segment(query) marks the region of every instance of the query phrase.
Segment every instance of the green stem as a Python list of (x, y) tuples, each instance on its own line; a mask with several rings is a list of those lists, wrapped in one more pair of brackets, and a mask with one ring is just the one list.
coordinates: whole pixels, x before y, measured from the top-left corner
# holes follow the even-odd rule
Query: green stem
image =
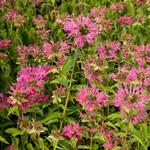
[(93, 132), (90, 139), (90, 150), (92, 150), (93, 146)]
[(76, 48), (75, 53), (75, 55), (73, 63), (73, 68), (71, 74), (70, 80), (68, 88), (68, 91), (66, 99), (64, 108), (63, 113), (63, 118), (60, 123), (60, 131), (62, 128), (63, 124), (63, 120), (66, 115), (67, 108), (70, 96), (71, 89), (73, 77), (76, 63), (78, 51), (78, 48)]

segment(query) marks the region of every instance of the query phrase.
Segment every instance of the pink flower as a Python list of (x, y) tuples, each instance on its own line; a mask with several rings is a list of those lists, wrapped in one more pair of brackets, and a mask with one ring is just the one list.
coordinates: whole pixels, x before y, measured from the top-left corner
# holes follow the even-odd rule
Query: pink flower
[(0, 109), (6, 109), (9, 105), (9, 103), (7, 101), (7, 97), (2, 93), (0, 93)]
[(95, 7), (93, 7), (90, 11), (90, 16), (94, 19), (97, 24), (101, 23), (102, 21), (106, 16), (106, 8), (100, 8), (102, 9)]
[(106, 67), (106, 63), (104, 59), (97, 56), (90, 56), (89, 59), (88, 57), (86, 62), (82, 67), (83, 71), (84, 69), (84, 74), (87, 79), (88, 79), (90, 84), (97, 82), (103, 82), (103, 78), (104, 68)]
[(22, 110), (29, 107), (31, 103), (32, 104), (37, 103), (44, 102), (48, 101), (48, 95), (45, 95), (44, 91), (44, 87), (45, 81), (47, 77), (47, 72), (53, 67), (47, 66), (39, 66), (37, 67), (26, 67), (24, 68), (18, 73), (17, 82), (15, 85), (10, 88), (10, 93), (11, 95), (8, 100), (10, 104), (15, 105), (20, 105)]
[(9, 39), (1, 40), (0, 38), (0, 48), (8, 48), (10, 46), (11, 42), (11, 40)]
[(128, 74), (127, 77), (126, 81), (127, 79), (127, 83), (128, 82), (135, 80), (137, 77), (136, 71), (134, 67)]
[(22, 66), (23, 64), (23, 66), (28, 64), (29, 62), (29, 56), (32, 56), (34, 59), (35, 61), (38, 57), (39, 59), (42, 54), (42, 52), (40, 48), (37, 44), (31, 44), (28, 46), (21, 45), (17, 47), (18, 57), (18, 61)]
[(97, 50), (99, 54), (100, 58), (106, 58), (104, 59), (109, 58), (114, 58), (116, 61), (118, 59), (117, 55), (120, 49), (121, 45), (121, 43), (117, 41), (112, 41), (114, 42), (108, 42), (105, 44), (101, 44), (97, 49)]
[(95, 23), (93, 23), (91, 19), (88, 17), (78, 16), (80, 17), (78, 17), (74, 19), (68, 18), (64, 24), (64, 29), (68, 34), (68, 38), (72, 38), (73, 36), (74, 40), (74, 43), (75, 45), (80, 47), (81, 48), (86, 44), (84, 43), (92, 44), (94, 39), (94, 38), (98, 36), (98, 30)]
[(48, 44), (48, 42), (44, 43), (44, 53), (47, 58), (53, 60), (52, 58), (56, 58), (55, 59), (57, 58), (57, 65), (63, 65), (66, 59), (66, 54), (69, 52), (70, 48), (69, 44), (65, 41), (62, 41), (54, 42), (53, 38)]
[(75, 137), (74, 138), (80, 139), (81, 135), (81, 126), (80, 128), (79, 124), (75, 123), (71, 123), (69, 124), (63, 128), (62, 134), (66, 137), (71, 139), (71, 138)]
[(87, 87), (85, 87), (78, 92), (76, 99), (79, 103), (80, 105), (84, 106), (86, 111), (88, 112), (93, 110), (97, 110), (98, 107), (104, 105), (108, 104), (107, 103), (107, 99), (105, 95), (101, 92), (99, 92), (99, 89), (98, 89), (94, 87), (95, 88), (90, 88), (86, 86)]
[(146, 95), (144, 90), (140, 85), (138, 86), (134, 86), (130, 84), (124, 84), (124, 86), (119, 88), (117, 92), (115, 94), (114, 104), (115, 106), (120, 108), (121, 112), (124, 113), (129, 114), (131, 118), (129, 119), (134, 120), (134, 122), (143, 120), (142, 116), (146, 116), (144, 115), (140, 115), (146, 113), (146, 105), (148, 101), (148, 95)]
[(25, 20), (24, 21), (24, 16), (23, 16), (15, 9), (12, 9), (8, 10), (8, 11), (5, 15), (5, 17), (8, 22), (14, 23), (15, 26), (20, 26), (24, 24)]
[(111, 150), (114, 146), (113, 142), (114, 142), (112, 137), (111, 136), (106, 130), (102, 129), (100, 133), (101, 134), (105, 137), (106, 141), (103, 145), (104, 148), (109, 149)]
[(39, 15), (36, 17), (34, 16), (32, 20), (33, 20), (33, 22), (37, 27), (39, 29), (43, 29), (45, 27), (46, 21), (43, 17), (44, 16)]
[(111, 10), (115, 10), (115, 11), (119, 12), (125, 8), (125, 3), (121, 2), (117, 3), (111, 3), (110, 8)]
[(124, 16), (122, 16), (118, 18), (118, 22), (122, 24), (132, 25), (134, 22), (133, 18), (129, 16), (130, 17)]

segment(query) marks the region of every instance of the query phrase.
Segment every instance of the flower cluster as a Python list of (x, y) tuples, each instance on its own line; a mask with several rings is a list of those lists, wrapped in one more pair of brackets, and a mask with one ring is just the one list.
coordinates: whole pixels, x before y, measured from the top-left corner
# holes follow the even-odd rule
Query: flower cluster
[(134, 21), (132, 17), (128, 16), (129, 17), (125, 16), (122, 16), (118, 18), (118, 22), (122, 24), (131, 25), (135, 22)]
[(103, 78), (105, 67), (107, 66), (107, 62), (102, 58), (97, 56), (95, 56), (87, 58), (87, 60), (85, 64), (83, 65), (82, 69), (84, 70), (84, 74), (87, 79), (88, 79), (90, 84), (97, 82), (95, 81), (102, 82), (103, 82)]
[(62, 41), (54, 42), (53, 38), (50, 42), (45, 42), (43, 46), (43, 48), (44, 54), (47, 59), (52, 59), (56, 60), (55, 59), (57, 60), (57, 64), (59, 65), (63, 65), (66, 59), (66, 54), (69, 53), (70, 48), (69, 44), (65, 41)]
[(44, 94), (44, 90), (43, 92), (46, 76), (47, 78), (47, 72), (52, 68), (48, 66), (40, 66), (38, 67), (26, 67), (21, 70), (18, 75), (17, 82), (14, 86), (11, 87), (10, 92), (12, 96), (11, 95), (8, 99), (8, 102), (13, 105), (20, 105), (22, 110), (30, 106), (30, 104), (47, 101), (48, 100), (48, 96)]
[(125, 8), (125, 3), (124, 2), (121, 2), (117, 3), (111, 3), (110, 8), (110, 9), (115, 11), (118, 12), (119, 12)]
[(31, 57), (34, 58), (34, 61), (41, 56), (42, 56), (42, 52), (40, 48), (37, 44), (31, 44), (27, 46), (21, 45), (17, 47), (18, 57), (18, 63), (20, 63), (22, 65), (27, 65), (29, 61), (30, 56)]
[(97, 50), (99, 54), (100, 58), (106, 59), (107, 58), (112, 58), (116, 60), (118, 59), (117, 55), (119, 52), (121, 45), (121, 43), (117, 41), (113, 41), (115, 42), (108, 42), (105, 44), (101, 44), (97, 49)]
[(25, 21), (23, 16), (15, 9), (12, 9), (8, 10), (8, 11), (5, 15), (6, 20), (9, 22), (15, 23), (14, 24), (15, 26), (19, 26), (23, 25)]
[(66, 137), (71, 139), (71, 138), (75, 137), (74, 138), (80, 139), (80, 138), (82, 134), (82, 128), (78, 125), (80, 124), (75, 123), (71, 123), (69, 124), (63, 128), (62, 134)]

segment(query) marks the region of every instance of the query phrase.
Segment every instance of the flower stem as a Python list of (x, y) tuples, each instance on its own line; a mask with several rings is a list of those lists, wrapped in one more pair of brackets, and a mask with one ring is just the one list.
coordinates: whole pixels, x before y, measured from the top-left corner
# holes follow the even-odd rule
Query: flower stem
[(67, 96), (66, 99), (64, 108), (63, 113), (63, 118), (60, 123), (60, 131), (61, 131), (63, 124), (63, 120), (66, 115), (67, 108), (70, 96), (71, 89), (73, 77), (76, 63), (78, 51), (78, 48), (75, 49), (75, 54), (73, 64), (73, 66), (70, 79), (69, 83)]
[(92, 150), (93, 144), (93, 135), (92, 133), (90, 140), (90, 150)]

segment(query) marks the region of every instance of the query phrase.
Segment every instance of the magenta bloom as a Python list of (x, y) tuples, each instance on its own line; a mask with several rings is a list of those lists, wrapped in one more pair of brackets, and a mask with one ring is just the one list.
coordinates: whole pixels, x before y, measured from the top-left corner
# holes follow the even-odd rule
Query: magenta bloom
[(99, 89), (98, 89), (94, 87), (95, 88), (90, 88), (86, 86), (87, 87), (85, 87), (79, 91), (77, 96), (76, 99), (79, 103), (80, 104), (84, 107), (86, 108), (84, 109), (88, 112), (93, 110), (97, 110), (98, 106), (105, 105), (107, 104), (107, 99), (105, 95), (101, 92), (99, 92)]
[(46, 66), (41, 66), (37, 67), (26, 67), (22, 69), (19, 73), (17, 80), (17, 82), (13, 87), (12, 85), (10, 94), (13, 95), (9, 97), (8, 102), (13, 105), (20, 105), (22, 110), (30, 106), (30, 104), (41, 102), (44, 102), (48, 100), (48, 96), (44, 94), (44, 88), (45, 80), (47, 76), (47, 71), (48, 71), (53, 68), (52, 67)]
[(125, 24), (130, 25), (134, 23), (134, 22), (133, 18), (129, 16), (130, 17), (124, 16), (122, 16), (118, 18), (118, 22), (122, 24)]
[(81, 48), (86, 44), (84, 43), (92, 44), (94, 39), (94, 38), (98, 36), (98, 30), (95, 23), (93, 23), (93, 22), (89, 17), (79, 16), (78, 17), (74, 19), (68, 18), (66, 22), (64, 24), (64, 29), (68, 34), (68, 38), (72, 38), (73, 36), (74, 40), (74, 44), (80, 47)]
[(62, 134), (66, 137), (71, 139), (73, 137), (79, 139), (80, 139), (81, 135), (81, 126), (80, 128), (79, 124), (75, 123), (71, 123), (69, 124), (63, 128)]

